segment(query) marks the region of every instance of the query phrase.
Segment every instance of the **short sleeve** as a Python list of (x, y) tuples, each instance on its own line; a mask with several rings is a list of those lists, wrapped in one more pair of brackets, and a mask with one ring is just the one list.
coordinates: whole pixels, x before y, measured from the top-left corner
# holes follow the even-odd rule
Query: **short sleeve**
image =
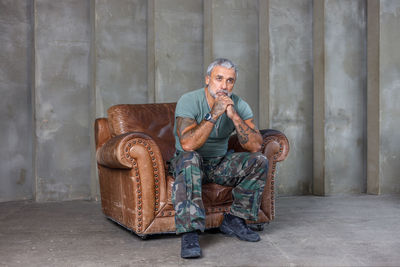
[(253, 113), (248, 103), (243, 100), (244, 99), (238, 98), (238, 101), (236, 105), (236, 110), (241, 118), (243, 119), (241, 120), (246, 120), (250, 119), (254, 117)]
[(193, 102), (194, 98), (192, 96), (191, 98), (189, 94), (185, 94), (178, 100), (175, 112), (175, 118), (180, 117), (196, 119), (196, 114), (194, 114), (195, 109), (193, 109), (194, 104)]

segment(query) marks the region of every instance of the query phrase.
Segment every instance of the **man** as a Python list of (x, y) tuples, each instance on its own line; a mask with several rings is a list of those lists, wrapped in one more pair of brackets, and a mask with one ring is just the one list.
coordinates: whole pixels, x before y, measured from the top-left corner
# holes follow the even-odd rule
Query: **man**
[[(225, 234), (237, 237), (241, 240), (255, 242), (260, 240), (260, 236), (247, 227), (245, 220), (257, 220), (260, 203), (267, 176), (268, 162), (266, 158), (260, 151), (263, 139), (253, 121), (253, 114), (248, 104), (239, 97), (232, 93), (237, 76), (237, 68), (229, 59), (217, 59), (209, 65), (205, 79), (206, 87), (184, 94), (179, 100), (176, 107), (174, 132), (176, 143), (176, 153), (171, 162), (172, 171), (175, 178), (172, 195), (172, 199), (176, 213), (175, 218), (177, 234), (182, 234), (181, 245), (181, 258), (196, 258), (202, 256), (197, 232), (205, 230), (205, 213), (201, 194), (202, 184), (211, 182), (234, 187), (232, 191), (233, 201), (229, 213), (225, 214), (220, 230)], [(241, 146), (249, 152), (237, 153), (227, 152), (229, 136), (236, 130)]]

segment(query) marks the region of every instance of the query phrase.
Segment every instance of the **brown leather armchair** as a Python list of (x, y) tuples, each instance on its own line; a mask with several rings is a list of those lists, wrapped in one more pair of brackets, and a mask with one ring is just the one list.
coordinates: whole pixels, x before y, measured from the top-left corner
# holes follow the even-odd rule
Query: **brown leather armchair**
[[(98, 167), (102, 208), (103, 212), (108, 218), (144, 237), (149, 234), (175, 232), (174, 210), (171, 200), (171, 190), (174, 179), (168, 172), (168, 160), (172, 157), (175, 151), (175, 142), (173, 134), (175, 103), (166, 103), (162, 104), (129, 104), (112, 106), (108, 110), (108, 118), (97, 118), (95, 124), (96, 152)], [(262, 150), (269, 160), (268, 180), (263, 195), (258, 221), (247, 222), (260, 226), (274, 218), (274, 179), (276, 172), (276, 163), (285, 159), (289, 151), (289, 143), (284, 134), (275, 130), (261, 130), (264, 139)], [(231, 190), (232, 188), (211, 183), (203, 185), (202, 196), (206, 212), (206, 228), (216, 228), (222, 223), (223, 215), (229, 208), (232, 201)], [(229, 148), (238, 151), (243, 151), (235, 135), (229, 141)]]

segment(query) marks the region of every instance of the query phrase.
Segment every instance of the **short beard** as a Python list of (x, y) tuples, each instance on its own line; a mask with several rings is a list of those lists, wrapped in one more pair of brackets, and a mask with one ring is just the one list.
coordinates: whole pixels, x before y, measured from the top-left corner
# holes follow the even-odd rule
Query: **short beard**
[(208, 86), (208, 91), (211, 96), (215, 99), (216, 99), (217, 95), (217, 94), (222, 92), (223, 93), (229, 97), (231, 97), (232, 93), (232, 92), (227, 91), (229, 90), (219, 90), (215, 93), (212, 92), (210, 88), (210, 86)]

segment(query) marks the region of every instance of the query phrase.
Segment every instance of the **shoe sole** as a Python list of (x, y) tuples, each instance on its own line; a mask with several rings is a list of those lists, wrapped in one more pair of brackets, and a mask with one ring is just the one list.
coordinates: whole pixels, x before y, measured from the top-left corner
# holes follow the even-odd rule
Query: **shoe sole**
[(197, 258), (201, 257), (202, 255), (201, 250), (197, 255), (197, 253), (195, 254), (182, 255), (181, 253), (181, 257), (186, 259)]
[(251, 240), (245, 239), (236, 234), (233, 230), (228, 227), (224, 225), (221, 225), (220, 227), (220, 231), (224, 234), (231, 237), (236, 237), (241, 240), (243, 241), (252, 242), (256, 242), (260, 241), (260, 237), (256, 240)]

